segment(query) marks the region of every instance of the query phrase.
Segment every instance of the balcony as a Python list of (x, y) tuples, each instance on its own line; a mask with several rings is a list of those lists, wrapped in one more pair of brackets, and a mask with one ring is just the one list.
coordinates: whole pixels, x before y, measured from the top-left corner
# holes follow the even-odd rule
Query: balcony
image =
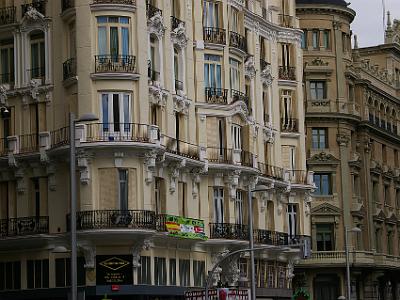
[(13, 218), (0, 220), (0, 236), (1, 238), (22, 236), (26, 236), (40, 234), (47, 234), (49, 231), (49, 216), (34, 216), (32, 217), (27, 217)]
[(51, 148), (61, 147), (62, 146), (69, 145), (70, 141), (69, 134), (69, 127), (64, 127), (59, 129), (52, 131), (51, 130), (50, 137)]
[(269, 177), (279, 180), (284, 180), (284, 172), (283, 168), (278, 167), (266, 164), (259, 162), (258, 165), (258, 167), (262, 175), (262, 176)]
[(147, 18), (150, 19), (156, 15), (157, 14), (162, 15), (162, 10), (161, 10), (147, 2), (146, 5), (146, 10)]
[(246, 94), (241, 92), (237, 90), (231, 89), (231, 92), (232, 102), (243, 101), (249, 109), (249, 98)]
[(240, 224), (222, 223), (210, 223), (210, 239), (220, 239), (237, 240), (241, 240), (248, 241), (249, 237), (249, 230), (247, 225)]
[(159, 130), (157, 126), (149, 125), (145, 124), (131, 123), (93, 123), (89, 124), (81, 124), (83, 130), (87, 131), (83, 134), (80, 135), (87, 137), (83, 142), (93, 143), (94, 142), (127, 142), (150, 143), (155, 143), (160, 137)]
[(14, 73), (3, 73), (5, 74), (0, 74), (0, 84), (10, 84), (14, 83), (15, 79)]
[(357, 103), (344, 101), (334, 101), (327, 99), (316, 99), (314, 100), (308, 100), (306, 110), (307, 113), (332, 113), (351, 114), (359, 117), (361, 116), (360, 107)]
[(12, 6), (8, 7), (5, 7), (0, 9), (0, 26), (3, 25), (13, 24), (16, 23), (16, 7)]
[(245, 37), (235, 32), (230, 31), (230, 46), (238, 49), (244, 52), (247, 52), (247, 42)]
[(197, 145), (182, 141), (176, 139), (168, 136), (163, 135), (164, 146), (166, 147), (166, 151), (170, 153), (178, 155), (184, 157), (196, 160), (200, 160), (200, 147)]
[(35, 8), (38, 12), (45, 16), (46, 14), (46, 6), (47, 0), (37, 0), (31, 3), (21, 5), (22, 18), (23, 18), (25, 14), (29, 9), (31, 7)]
[(281, 118), (281, 130), (282, 132), (297, 133), (298, 131), (298, 119), (292, 118)]
[(219, 148), (207, 148), (207, 156), (208, 160), (210, 163), (223, 164), (233, 164), (233, 149)]
[(278, 17), (279, 23), (280, 26), (288, 28), (294, 28), (295, 26), (295, 18), (292, 16), (284, 14), (280, 14)]
[(74, 58), (70, 58), (72, 59), (69, 59), (63, 63), (63, 80), (67, 80), (68, 79), (76, 76), (77, 74), (77, 70), (76, 59)]
[(75, 6), (75, 0), (62, 0), (62, 12), (63, 12), (71, 8), (74, 8)]
[(171, 16), (171, 29), (172, 31), (179, 27), (180, 25), (184, 27), (185, 26), (185, 22), (173, 16)]
[(95, 73), (136, 73), (135, 67), (136, 57), (132, 55), (95, 55)]
[(210, 43), (215, 44), (226, 45), (226, 33), (225, 29), (218, 28), (212, 27), (203, 27), (203, 38), (205, 43)]
[(294, 67), (283, 66), (279, 66), (279, 79), (282, 80), (287, 80), (296, 81), (296, 68)]
[(286, 233), (260, 229), (256, 229), (255, 231), (254, 229), (254, 237), (255, 243), (268, 245), (281, 246), (288, 245), (289, 241), (288, 234)]
[(241, 150), (240, 157), (240, 162), (242, 166), (244, 166), (254, 168), (255, 166), (255, 159), (254, 154), (248, 151)]
[(30, 133), (32, 134), (20, 135), (19, 137), (19, 141), (18, 146), (19, 144), (19, 149), (18, 153), (21, 154), (31, 153), (38, 152), (39, 150), (39, 135), (36, 133)]
[(308, 172), (304, 170), (288, 170), (289, 176), (289, 181), (292, 183), (297, 184), (301, 184), (306, 185), (309, 183), (308, 176)]
[(43, 80), (45, 77), (45, 67), (43, 66), (41, 67), (37, 67), (30, 69), (28, 69), (28, 73), (29, 73), (31, 79), (38, 79), (43, 81)]
[(93, 0), (93, 3), (96, 4), (118, 4), (131, 5), (135, 5), (136, 3), (136, 1), (134, 0)]
[[(125, 229), (148, 230), (156, 230), (156, 216), (153, 211), (139, 210), (95, 210), (93, 211), (81, 211), (76, 213), (77, 226), (77, 230), (89, 230), (112, 229)], [(67, 215), (67, 230), (70, 231), (70, 215)]]
[(205, 90), (205, 92), (206, 102), (210, 104), (227, 104), (227, 100), (228, 90), (226, 89), (210, 87), (206, 87)]

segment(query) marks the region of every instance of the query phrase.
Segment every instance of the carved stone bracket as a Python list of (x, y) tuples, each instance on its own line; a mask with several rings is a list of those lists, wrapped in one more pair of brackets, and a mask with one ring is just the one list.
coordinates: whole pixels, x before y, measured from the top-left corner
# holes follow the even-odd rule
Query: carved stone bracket
[(175, 94), (174, 96), (173, 94), (174, 110), (174, 111), (187, 115), (188, 113), (189, 108), (191, 104), (191, 101), (184, 95), (179, 95)]
[(350, 137), (346, 134), (342, 133), (338, 133), (340, 134), (337, 134), (337, 142), (339, 145), (340, 146), (347, 147), (350, 141)]
[(7, 100), (8, 98), (7, 94), (7, 90), (4, 85), (0, 85), (0, 104), (4, 106), (8, 105), (7, 104)]
[(267, 127), (265, 126), (262, 128), (263, 132), (264, 141), (268, 143), (274, 144), (275, 142), (275, 133), (272, 127)]
[(283, 204), (285, 204), (289, 202), (290, 191), (291, 189), (290, 184), (285, 188), (281, 188), (277, 189), (277, 198), (278, 202), (277, 209), (278, 215), (281, 215), (283, 210)]
[(246, 61), (244, 65), (245, 69), (245, 76), (249, 78), (250, 79), (254, 79), (254, 78), (256, 75), (256, 71), (254, 59), (254, 56), (249, 56)]
[(267, 64), (265, 68), (262, 70), (261, 71), (260, 76), (262, 84), (266, 86), (271, 86), (273, 82), (272, 71), (271, 65), (269, 64)]
[(180, 49), (182, 49), (186, 48), (188, 40), (186, 33), (186, 29), (184, 23), (181, 22), (175, 29), (171, 31), (171, 42)]
[(95, 269), (96, 263), (96, 247), (91, 245), (78, 245), (78, 248), (83, 252), (85, 260), (85, 265), (83, 266), (87, 269)]
[(137, 268), (141, 266), (140, 263), (140, 255), (143, 250), (148, 250), (154, 246), (151, 241), (152, 240), (146, 239), (141, 239), (143, 240), (139, 240), (131, 249), (132, 257), (132, 266), (133, 268)]
[(186, 166), (186, 161), (184, 158), (182, 161), (174, 163), (169, 166), (170, 172), (170, 187), (169, 189), (170, 193), (174, 193), (176, 191), (177, 181), (180, 175), (180, 170)]
[(146, 175), (145, 176), (145, 181), (148, 185), (149, 184), (153, 181), (153, 179), (154, 172), (156, 165), (157, 152), (153, 150), (145, 154), (145, 157), (144, 162)]
[(38, 101), (39, 99), (39, 89), (40, 81), (38, 80), (32, 79), (29, 85), (31, 98), (35, 101)]
[(198, 186), (201, 180), (201, 175), (206, 173), (204, 169), (200, 168), (197, 168), (191, 171), (192, 181), (192, 195), (194, 199), (197, 199), (199, 191), (198, 190)]
[(164, 107), (166, 104), (168, 93), (167, 91), (163, 89), (160, 83), (161, 82), (152, 82), (152, 83), (153, 84), (149, 85), (149, 99), (150, 103), (158, 105), (162, 107)]
[(80, 182), (83, 184), (87, 185), (89, 182), (91, 177), (90, 176), (90, 168), (89, 166), (94, 155), (93, 154), (83, 150), (79, 150), (77, 156), (77, 167), (79, 168), (80, 172)]
[(164, 24), (164, 22), (162, 14), (160, 12), (156, 12), (153, 17), (149, 18), (147, 22), (148, 30), (151, 34), (155, 34), (159, 39), (161, 39), (165, 32), (166, 28)]
[(236, 170), (231, 173), (231, 174), (227, 176), (226, 181), (225, 181), (228, 188), (229, 194), (229, 196), (231, 200), (235, 200), (236, 198), (236, 191), (239, 183), (239, 179), (241, 171), (237, 170)]
[(264, 212), (267, 207), (268, 201), (271, 201), (272, 199), (274, 187), (275, 187), (273, 182), (272, 182), (268, 185), (268, 189), (269, 190), (260, 192), (260, 206), (261, 212)]

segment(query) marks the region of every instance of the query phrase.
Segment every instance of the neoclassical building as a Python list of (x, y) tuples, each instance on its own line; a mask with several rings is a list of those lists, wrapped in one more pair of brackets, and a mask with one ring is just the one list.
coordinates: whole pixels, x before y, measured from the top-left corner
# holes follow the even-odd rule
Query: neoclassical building
[[(306, 168), (301, 35), (296, 17), (294, 0), (225, 0), (221, 1), (205, 0), (74, 0), (5, 0), (0, 2), (0, 71), (0, 299), (68, 299), (70, 276), (69, 112), (74, 112), (77, 117), (94, 112), (99, 121), (76, 123), (77, 175), (78, 286), (87, 299), (101, 299), (105, 294), (114, 299), (181, 299), (188, 288), (203, 288), (206, 274), (223, 253), (248, 247), (248, 189), (263, 184), (264, 191), (252, 194), (255, 244), (266, 249), (256, 253), (257, 297), (272, 299), (290, 299), (294, 264), (309, 254), (311, 194), (314, 187), (312, 174)], [(249, 286), (249, 263), (246, 255), (224, 262), (213, 276), (213, 286)]]
[[(399, 21), (388, 21), (385, 43), (374, 47), (359, 48), (356, 35), (352, 50), (350, 25), (356, 14), (343, 0), (297, 0), (297, 13), (303, 33), (304, 67), (304, 88), (306, 113), (307, 153), (307, 167), (314, 172), (315, 191), (311, 208), (312, 255), (309, 260), (301, 261), (296, 271), (296, 288), (302, 287), (308, 290), (313, 300), (333, 300), (346, 295), (345, 250), (345, 231), (348, 230), (348, 245), (350, 253), (351, 281), (351, 299), (388, 299), (400, 299), (400, 250), (399, 237), (400, 205), (399, 164), (400, 138), (399, 118), (400, 30)], [(356, 226), (362, 232), (353, 232)]]

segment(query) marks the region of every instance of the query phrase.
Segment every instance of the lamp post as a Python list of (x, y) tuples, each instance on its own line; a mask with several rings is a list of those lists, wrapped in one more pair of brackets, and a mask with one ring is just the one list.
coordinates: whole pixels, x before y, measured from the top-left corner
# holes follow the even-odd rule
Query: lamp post
[(357, 227), (351, 228), (353, 229), (347, 229), (349, 228), (345, 227), (345, 247), (346, 263), (346, 267), (347, 287), (347, 299), (350, 300), (351, 300), (351, 291), (350, 272), (349, 255), (348, 238), (348, 234), (349, 232), (353, 232), (357, 233), (361, 232), (361, 229)]
[(77, 243), (76, 220), (76, 208), (77, 204), (76, 197), (76, 160), (75, 137), (75, 124), (79, 122), (87, 122), (99, 120), (96, 116), (92, 114), (85, 114), (80, 118), (76, 120), (74, 113), (70, 112), (69, 120), (70, 128), (70, 208), (71, 246), (71, 300), (77, 300)]

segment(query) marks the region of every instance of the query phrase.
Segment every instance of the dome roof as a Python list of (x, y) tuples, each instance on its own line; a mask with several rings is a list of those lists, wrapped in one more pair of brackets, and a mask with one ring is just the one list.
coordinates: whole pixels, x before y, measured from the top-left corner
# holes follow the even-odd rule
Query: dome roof
[(299, 4), (320, 4), (335, 5), (347, 7), (348, 5), (348, 3), (346, 1), (342, 0), (296, 0), (296, 3)]

